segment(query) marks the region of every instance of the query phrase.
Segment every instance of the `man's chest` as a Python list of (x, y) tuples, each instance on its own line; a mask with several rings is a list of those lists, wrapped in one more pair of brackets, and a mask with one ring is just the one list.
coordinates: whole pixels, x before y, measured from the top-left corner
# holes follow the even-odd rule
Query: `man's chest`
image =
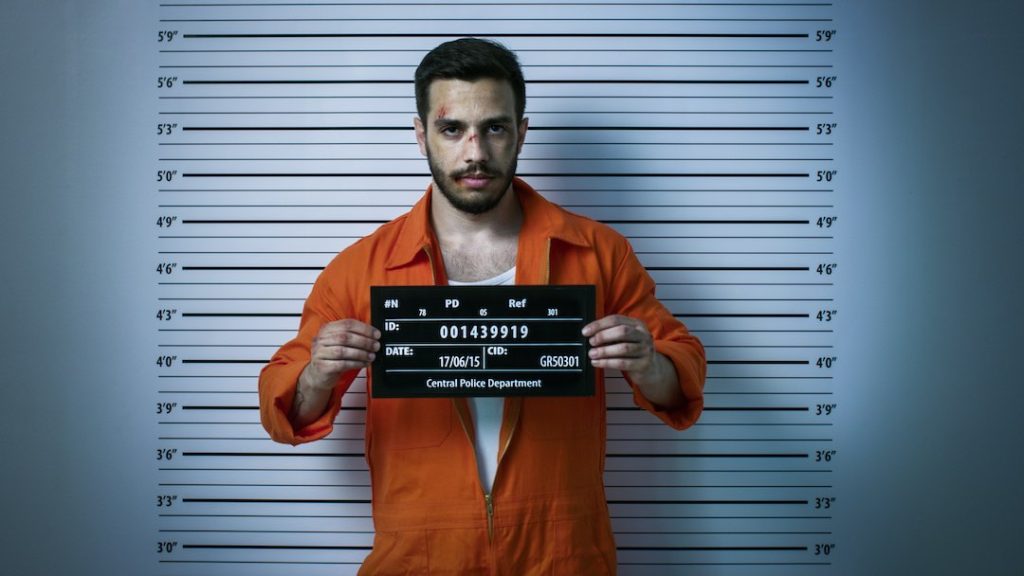
[(456, 247), (441, 247), (447, 276), (452, 280), (470, 282), (491, 278), (508, 270), (515, 265), (517, 252), (517, 243), (511, 241), (478, 245), (464, 245)]

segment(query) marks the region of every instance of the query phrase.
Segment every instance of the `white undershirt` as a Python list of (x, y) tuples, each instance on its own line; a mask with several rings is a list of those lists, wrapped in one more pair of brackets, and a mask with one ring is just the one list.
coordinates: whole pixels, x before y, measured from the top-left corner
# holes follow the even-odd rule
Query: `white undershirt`
[[(474, 425), (476, 459), (479, 476), (486, 493), (491, 493), (496, 473), (498, 461), (498, 448), (504, 405), (504, 399), (500, 397), (472, 397), (467, 398)], [(464, 282), (449, 280), (449, 285), (458, 286), (514, 285), (516, 268), (514, 267), (494, 277), (480, 281)]]

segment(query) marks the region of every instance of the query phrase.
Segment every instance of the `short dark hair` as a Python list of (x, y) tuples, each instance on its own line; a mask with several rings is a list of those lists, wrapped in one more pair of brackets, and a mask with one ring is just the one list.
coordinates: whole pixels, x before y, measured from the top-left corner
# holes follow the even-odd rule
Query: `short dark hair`
[(440, 44), (424, 56), (415, 73), (415, 91), (417, 112), (422, 121), (426, 122), (429, 109), (429, 87), (434, 80), (445, 79), (454, 79), (466, 81), (473, 81), (485, 78), (508, 81), (514, 93), (517, 120), (521, 121), (524, 115), (526, 100), (525, 81), (516, 55), (499, 43), (494, 41), (477, 38), (462, 38)]

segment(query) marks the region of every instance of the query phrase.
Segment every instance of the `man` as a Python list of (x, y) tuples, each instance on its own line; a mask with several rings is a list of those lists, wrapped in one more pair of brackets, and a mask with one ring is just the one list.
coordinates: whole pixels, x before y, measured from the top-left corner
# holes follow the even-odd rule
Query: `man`
[(329, 435), (342, 398), (358, 371), (370, 365), (379, 349), (380, 330), (369, 325), (369, 285), (520, 284), (592, 284), (596, 286), (597, 320), (582, 329), (592, 345), (591, 360), (596, 369), (595, 397), (551, 397), (367, 399), (365, 444), (372, 485), (375, 541), (360, 574), (422, 574), (595, 575), (616, 573), (616, 556), (603, 485), (605, 434), (604, 368), (622, 370), (633, 389), (636, 403), (679, 430), (692, 425), (701, 412), (705, 362), (703, 347), (654, 297), (654, 285), (623, 237), (605, 226), (555, 207), (514, 174), (527, 131), (524, 80), (515, 56), (499, 44), (477, 39), (462, 39), (440, 45), (424, 57), (416, 72), (416, 139), (431, 168), (432, 180), (424, 198), (410, 211), (340, 253), (321, 273), (305, 305), (298, 336), (280, 349), (260, 374), (261, 421), (276, 441), (297, 444)]

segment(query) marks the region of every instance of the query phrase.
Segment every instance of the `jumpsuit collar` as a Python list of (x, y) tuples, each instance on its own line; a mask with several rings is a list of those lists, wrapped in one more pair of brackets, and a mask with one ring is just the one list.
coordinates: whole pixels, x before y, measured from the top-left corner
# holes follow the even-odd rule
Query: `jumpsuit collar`
[[(523, 211), (523, 223), (520, 231), (521, 245), (524, 239), (536, 239), (545, 244), (550, 238), (580, 246), (590, 246), (592, 242), (575, 227), (569, 224), (566, 213), (562, 208), (547, 200), (524, 181), (517, 177), (513, 181), (513, 191), (517, 196)], [(412, 262), (423, 252), (434, 253), (437, 248), (437, 240), (430, 222), (431, 187), (429, 184), (424, 195), (402, 219), (398, 240), (385, 262), (386, 269), (393, 269), (407, 265)]]

